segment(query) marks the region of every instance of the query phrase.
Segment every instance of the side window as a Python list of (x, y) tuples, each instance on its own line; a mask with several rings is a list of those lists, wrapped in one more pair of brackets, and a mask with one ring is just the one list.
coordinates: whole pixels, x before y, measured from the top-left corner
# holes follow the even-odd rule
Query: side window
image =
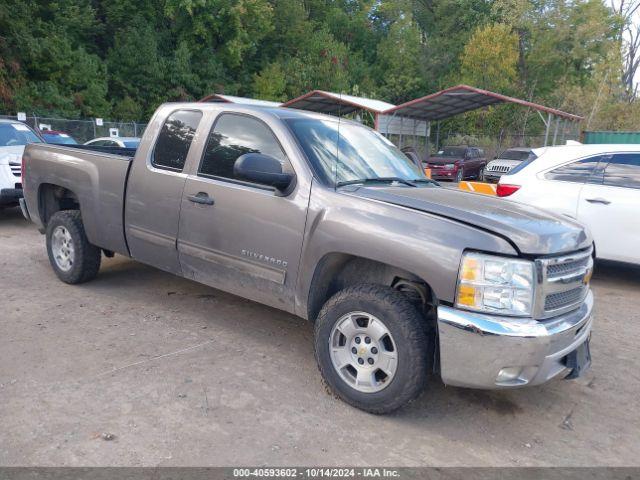
[(589, 179), (597, 170), (598, 164), (603, 156), (598, 155), (580, 160), (564, 165), (546, 173), (545, 178), (551, 180), (563, 181), (575, 183), (586, 183)]
[(603, 184), (606, 185), (640, 189), (640, 153), (630, 153), (626, 154), (617, 154), (613, 155), (611, 160), (607, 166), (604, 172)]
[(185, 110), (180, 110), (169, 115), (161, 129), (156, 142), (152, 156), (152, 165), (158, 168), (176, 171), (182, 171), (192, 141), (202, 116), (201, 111)]
[(272, 156), (282, 162), (284, 170), (288, 168), (288, 163), (285, 155), (271, 130), (262, 122), (254, 118), (242, 115), (230, 114), (221, 114), (210, 133), (198, 173), (203, 175), (235, 179), (233, 171), (234, 164), (237, 158), (246, 153), (261, 153)]

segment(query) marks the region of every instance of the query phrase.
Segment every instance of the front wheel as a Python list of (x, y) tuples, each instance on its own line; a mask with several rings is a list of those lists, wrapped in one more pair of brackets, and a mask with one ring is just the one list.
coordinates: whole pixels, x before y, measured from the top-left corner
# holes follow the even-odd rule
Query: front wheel
[(52, 268), (60, 280), (66, 283), (75, 284), (86, 282), (96, 277), (100, 266), (102, 250), (88, 242), (79, 210), (66, 210), (57, 212), (52, 216), (47, 225), (46, 237), (47, 251)]
[(460, 182), (463, 181), (464, 174), (462, 169), (459, 169), (456, 175), (456, 182)]
[(337, 293), (323, 306), (315, 325), (315, 355), (321, 374), (328, 385), (341, 399), (358, 408), (376, 414), (389, 413), (402, 407), (417, 397), (425, 387), (430, 367), (430, 346), (433, 339), (428, 336), (424, 318), (409, 299), (403, 294), (389, 287), (370, 284), (363, 284), (350, 287)]

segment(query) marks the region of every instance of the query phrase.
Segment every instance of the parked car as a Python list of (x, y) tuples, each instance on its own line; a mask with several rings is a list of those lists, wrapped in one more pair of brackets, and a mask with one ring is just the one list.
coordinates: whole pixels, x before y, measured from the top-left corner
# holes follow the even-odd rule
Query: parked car
[(447, 146), (428, 159), (424, 166), (431, 170), (431, 178), (441, 180), (453, 180), (457, 182), (470, 178), (477, 179), (481, 178), (482, 172), (487, 163), (483, 149), (475, 147), (463, 146)]
[[(374, 413), (386, 413), (405, 405), (425, 388), (430, 371), (439, 373), (445, 384), (487, 389), (538, 385), (554, 378), (577, 377), (590, 365), (589, 342), (593, 297), (589, 287), (592, 239), (582, 225), (527, 206), (438, 186), (383, 136), (361, 124), (300, 110), (256, 107), (237, 104), (183, 103), (162, 105), (154, 115), (134, 156), (107, 154), (81, 147), (30, 144), (25, 151), (25, 197), (22, 211), (44, 233), (51, 266), (60, 280), (75, 285), (97, 276), (102, 255), (121, 254), (170, 272), (309, 319), (315, 323), (315, 354), (322, 375), (337, 395), (352, 405)], [(288, 355), (284, 338), (283, 355)]]
[(137, 148), (140, 143), (141, 138), (135, 137), (99, 137), (86, 142), (84, 145), (102, 147), (109, 147), (132, 148)]
[(22, 197), (21, 162), (22, 156), (25, 146), (29, 143), (39, 143), (43, 141), (39, 135), (27, 125), (18, 121), (0, 119), (0, 208), (18, 205), (18, 200)]
[(640, 204), (640, 145), (578, 145), (545, 148), (534, 162), (526, 161), (507, 175), (502, 176), (497, 187), (498, 196), (549, 210), (579, 221), (587, 225), (593, 236), (597, 258), (640, 264), (640, 222), (637, 217)]
[(50, 130), (43, 130), (39, 132), (42, 137), (46, 143), (55, 144), (79, 144), (72, 136), (67, 133), (62, 131)]
[(483, 173), (482, 180), (491, 183), (497, 183), (501, 176), (507, 173), (524, 161), (536, 159), (536, 155), (533, 149), (529, 148), (511, 148), (505, 150), (494, 159), (487, 164)]

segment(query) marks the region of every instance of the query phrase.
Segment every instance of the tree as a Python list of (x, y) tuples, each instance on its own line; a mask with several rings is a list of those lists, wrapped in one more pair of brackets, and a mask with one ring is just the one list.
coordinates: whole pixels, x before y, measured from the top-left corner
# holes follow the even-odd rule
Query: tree
[(461, 59), (461, 77), (464, 82), (484, 89), (508, 92), (513, 90), (517, 75), (518, 49), (518, 37), (512, 30), (510, 26), (503, 24), (491, 24), (480, 28), (475, 31), (464, 48)]

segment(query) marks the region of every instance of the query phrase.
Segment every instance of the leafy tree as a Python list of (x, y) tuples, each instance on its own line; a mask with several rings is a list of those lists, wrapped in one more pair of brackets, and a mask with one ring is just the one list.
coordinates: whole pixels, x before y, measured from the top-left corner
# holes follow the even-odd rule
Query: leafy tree
[(517, 77), (518, 45), (518, 38), (509, 25), (501, 24), (491, 24), (480, 28), (475, 31), (464, 48), (461, 58), (461, 76), (464, 83), (486, 89), (507, 92), (512, 89)]

